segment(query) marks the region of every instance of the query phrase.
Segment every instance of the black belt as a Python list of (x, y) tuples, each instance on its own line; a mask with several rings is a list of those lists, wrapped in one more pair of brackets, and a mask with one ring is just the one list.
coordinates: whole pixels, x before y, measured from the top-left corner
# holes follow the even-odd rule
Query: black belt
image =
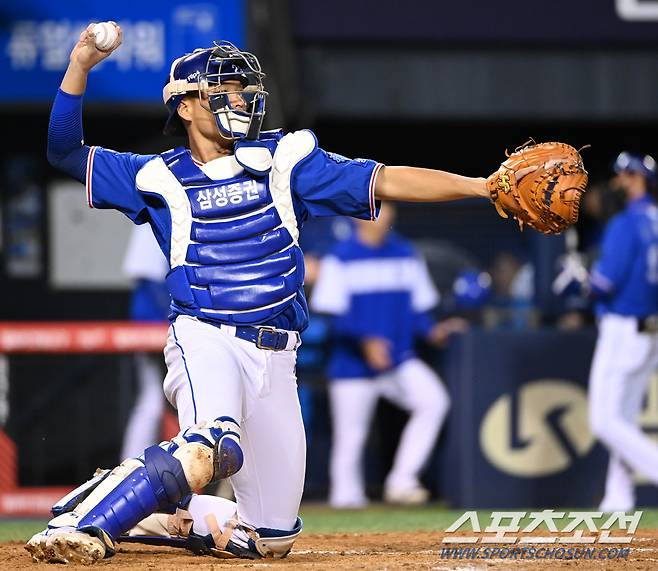
[(300, 336), (298, 332), (294, 331), (279, 330), (272, 327), (263, 326), (259, 327), (249, 326), (237, 326), (235, 329), (235, 336), (241, 339), (254, 343), (258, 348), (276, 351), (289, 350), (296, 349), (300, 342)]
[(658, 333), (658, 315), (653, 315), (642, 318), (638, 318), (638, 331), (646, 333)]

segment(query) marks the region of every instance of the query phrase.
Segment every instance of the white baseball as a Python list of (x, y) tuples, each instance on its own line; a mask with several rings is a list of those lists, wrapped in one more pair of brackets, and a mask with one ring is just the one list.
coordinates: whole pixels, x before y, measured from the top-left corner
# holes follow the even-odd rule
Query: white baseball
[(108, 51), (114, 45), (118, 38), (118, 33), (115, 26), (111, 23), (107, 22), (102, 22), (94, 25), (92, 30), (95, 37), (95, 44), (96, 48), (102, 51)]

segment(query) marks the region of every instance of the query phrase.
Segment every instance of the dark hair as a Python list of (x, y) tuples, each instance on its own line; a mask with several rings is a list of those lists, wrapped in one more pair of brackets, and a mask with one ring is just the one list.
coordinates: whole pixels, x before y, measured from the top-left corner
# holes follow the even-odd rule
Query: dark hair
[(187, 136), (187, 130), (178, 112), (178, 105), (185, 99), (192, 97), (198, 97), (197, 92), (189, 92), (182, 95), (178, 103), (171, 113), (167, 121), (163, 130), (163, 134), (170, 136), (174, 136), (183, 137)]

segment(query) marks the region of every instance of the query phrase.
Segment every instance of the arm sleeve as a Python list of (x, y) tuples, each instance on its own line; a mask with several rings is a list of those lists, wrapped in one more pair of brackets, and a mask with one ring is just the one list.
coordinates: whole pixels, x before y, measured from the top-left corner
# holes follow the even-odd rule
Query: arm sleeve
[(83, 144), (82, 111), (82, 96), (70, 95), (59, 89), (52, 106), (48, 129), (47, 150), (47, 157), (50, 164), (68, 174), (81, 182), (85, 182), (86, 167), (90, 148)]
[(140, 223), (145, 221), (145, 207), (143, 196), (135, 189), (135, 178), (137, 173), (153, 156), (128, 153), (119, 153), (100, 147), (84, 145), (82, 121), (82, 96), (70, 95), (59, 89), (51, 111), (48, 133), (47, 157), (52, 165), (85, 184), (87, 192), (87, 199), (89, 207), (117, 209), (127, 215), (131, 220)]
[(599, 258), (594, 266), (590, 280), (593, 297), (601, 297), (612, 294), (622, 286), (630, 271), (632, 262), (635, 239), (634, 231), (626, 224), (624, 217), (620, 216), (612, 220), (606, 229), (603, 239)]
[(378, 216), (380, 201), (375, 200), (375, 182), (377, 174), (382, 165), (372, 160), (360, 159), (350, 159), (334, 153), (330, 153), (316, 147), (302, 162), (295, 166), (291, 174), (291, 188), (312, 217), (318, 217), (342, 215), (368, 220), (375, 220)]

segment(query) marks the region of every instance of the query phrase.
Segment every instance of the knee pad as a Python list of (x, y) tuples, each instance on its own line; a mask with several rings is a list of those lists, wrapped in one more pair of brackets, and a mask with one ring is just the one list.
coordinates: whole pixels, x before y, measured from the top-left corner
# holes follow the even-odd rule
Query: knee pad
[(244, 458), (240, 443), (240, 427), (231, 417), (220, 417), (212, 422), (201, 422), (181, 432), (169, 442), (165, 442), (161, 446), (181, 462), (192, 491), (200, 492), (209, 482), (233, 476), (242, 466)]

